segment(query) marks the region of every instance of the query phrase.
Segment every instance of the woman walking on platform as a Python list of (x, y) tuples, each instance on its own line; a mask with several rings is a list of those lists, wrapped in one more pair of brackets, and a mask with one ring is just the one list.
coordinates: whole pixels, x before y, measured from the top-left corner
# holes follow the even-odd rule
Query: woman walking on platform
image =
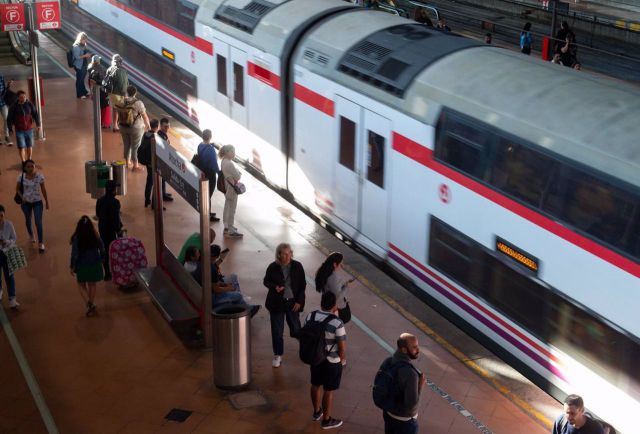
[[(5, 219), (5, 210), (4, 206), (0, 205), (0, 267), (2, 271), (8, 291), (9, 308), (13, 309), (17, 309), (19, 305), (16, 299), (16, 295), (15, 280), (13, 275), (9, 269), (8, 256), (4, 253), (11, 247), (15, 246), (16, 240), (16, 235), (14, 227), (10, 221)], [(2, 299), (3, 292), (0, 279), (0, 302)]]
[(92, 316), (96, 314), (96, 306), (94, 303), (96, 292), (96, 282), (102, 281), (104, 277), (103, 262), (105, 251), (103, 244), (92, 222), (88, 216), (84, 215), (80, 219), (77, 224), (75, 231), (71, 238), (70, 243), (72, 247), (70, 263), (70, 270), (71, 274), (76, 276), (77, 281), (80, 285), (80, 292), (87, 306), (86, 316)]
[(25, 216), (26, 227), (32, 243), (36, 243), (33, 234), (31, 220), (33, 214), (35, 221), (38, 239), (40, 253), (44, 253), (45, 249), (43, 234), (43, 198), (47, 210), (49, 209), (49, 205), (47, 193), (45, 186), (45, 179), (43, 174), (37, 171), (34, 160), (29, 159), (23, 162), (23, 173), (17, 176), (16, 193), (21, 199), (21, 208)]
[(235, 148), (231, 145), (225, 145), (220, 148), (219, 155), (221, 161), (220, 165), (226, 188), (224, 209), (223, 213), (224, 233), (225, 237), (239, 238), (243, 236), (234, 225), (235, 214), (237, 206), (238, 194), (234, 186), (238, 184), (241, 176), (241, 172), (237, 168), (233, 162), (235, 155)]

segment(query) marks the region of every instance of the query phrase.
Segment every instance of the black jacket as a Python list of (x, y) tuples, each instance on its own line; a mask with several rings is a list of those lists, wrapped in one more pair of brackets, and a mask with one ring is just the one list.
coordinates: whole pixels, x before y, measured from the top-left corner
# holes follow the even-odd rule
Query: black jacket
[(116, 239), (118, 232), (122, 229), (122, 225), (120, 217), (120, 201), (112, 195), (108, 193), (98, 199), (96, 203), (96, 214), (98, 218), (98, 226), (101, 237), (105, 239)]
[[(284, 296), (283, 298), (284, 291), (278, 293), (275, 288), (278, 286), (284, 286), (284, 276), (280, 264), (273, 262), (267, 268), (263, 283), (268, 289), (268, 293), (266, 299), (265, 306), (271, 313), (278, 313), (285, 310)], [(304, 310), (306, 282), (305, 273), (302, 265), (299, 261), (291, 260), (291, 287), (294, 297), (296, 303), (301, 305), (300, 311)]]

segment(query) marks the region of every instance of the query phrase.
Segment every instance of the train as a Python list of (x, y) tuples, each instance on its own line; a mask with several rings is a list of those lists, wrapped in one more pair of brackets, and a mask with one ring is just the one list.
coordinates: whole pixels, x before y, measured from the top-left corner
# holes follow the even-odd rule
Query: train
[(640, 371), (635, 364), (640, 358), (640, 253), (640, 92), (630, 85), (568, 68), (427, 27), (403, 18), (333, 0), (62, 0), (63, 33), (87, 32), (91, 49), (106, 58), (117, 52), (123, 56), (131, 81), (195, 130), (212, 129), (215, 142), (234, 144), (239, 158), (347, 238), (411, 280), (419, 290), (485, 344), (555, 396), (578, 392), (593, 412), (626, 434), (637, 431), (634, 415), (640, 413)]

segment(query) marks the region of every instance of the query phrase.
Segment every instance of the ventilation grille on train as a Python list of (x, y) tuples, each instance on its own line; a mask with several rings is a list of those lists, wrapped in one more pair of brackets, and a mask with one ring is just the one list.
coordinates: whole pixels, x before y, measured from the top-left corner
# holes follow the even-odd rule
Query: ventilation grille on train
[(304, 59), (322, 66), (325, 67), (328, 65), (329, 60), (328, 56), (314, 51), (310, 49), (305, 49), (303, 55)]
[(277, 4), (266, 0), (253, 0), (242, 8), (238, 8), (231, 5), (222, 5), (215, 13), (214, 18), (245, 32), (252, 33), (263, 17), (272, 10), (286, 1)]
[(345, 53), (338, 63), (337, 69), (342, 72), (400, 98), (404, 97), (404, 93), (417, 75), (429, 65), (442, 57), (455, 51), (469, 47), (482, 45), (476, 42), (430, 29), (421, 24), (403, 24), (378, 31), (358, 42)]

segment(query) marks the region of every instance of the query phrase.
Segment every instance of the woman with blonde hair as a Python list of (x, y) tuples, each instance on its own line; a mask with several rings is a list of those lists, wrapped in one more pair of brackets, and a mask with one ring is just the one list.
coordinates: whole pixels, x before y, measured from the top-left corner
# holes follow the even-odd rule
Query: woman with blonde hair
[(220, 148), (218, 155), (221, 160), (221, 170), (226, 189), (225, 196), (225, 201), (223, 214), (224, 232), (224, 237), (241, 238), (243, 236), (234, 225), (235, 214), (237, 206), (238, 194), (235, 187), (238, 187), (241, 173), (233, 162), (235, 155), (235, 149), (233, 145), (225, 145)]
[(89, 38), (85, 32), (79, 32), (74, 42), (71, 50), (73, 57), (73, 67), (76, 73), (76, 94), (77, 98), (85, 99), (90, 95), (85, 85), (85, 79), (87, 74), (88, 60), (91, 56), (86, 47)]

